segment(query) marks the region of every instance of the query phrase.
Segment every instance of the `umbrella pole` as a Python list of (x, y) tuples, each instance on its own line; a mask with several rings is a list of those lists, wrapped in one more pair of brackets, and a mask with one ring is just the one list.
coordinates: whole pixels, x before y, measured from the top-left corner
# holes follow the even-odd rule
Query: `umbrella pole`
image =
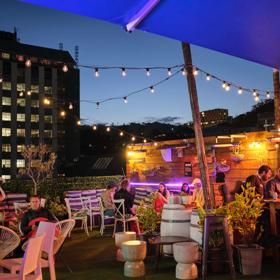
[(193, 71), (191, 51), (189, 43), (182, 42), (182, 44), (184, 59), (186, 67), (187, 73), (186, 78), (187, 76), (188, 87), (193, 120), (195, 135), (196, 148), (199, 162), (199, 167), (201, 176), (203, 192), (205, 200), (205, 207), (206, 211), (212, 209), (213, 201), (212, 196), (210, 199), (210, 182), (208, 169), (206, 157), (204, 141), (201, 126), (201, 121), (199, 107), (195, 77), (194, 79)]
[[(275, 129), (278, 131), (280, 131), (280, 94), (279, 75), (279, 70), (277, 69), (273, 69), (273, 76), (274, 94), (274, 107), (275, 125)], [(280, 166), (280, 150), (278, 147), (277, 152), (277, 168), (279, 168)]]

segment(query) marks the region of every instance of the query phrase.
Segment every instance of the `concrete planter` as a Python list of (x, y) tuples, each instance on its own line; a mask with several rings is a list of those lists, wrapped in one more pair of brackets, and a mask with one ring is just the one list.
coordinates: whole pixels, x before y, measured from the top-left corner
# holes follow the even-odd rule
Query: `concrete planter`
[(117, 248), (117, 250), (116, 257), (118, 261), (124, 261), (123, 255), (121, 247), (122, 243), (128, 241), (132, 240), (136, 240), (136, 233), (134, 232), (117, 232), (115, 235), (115, 244)]

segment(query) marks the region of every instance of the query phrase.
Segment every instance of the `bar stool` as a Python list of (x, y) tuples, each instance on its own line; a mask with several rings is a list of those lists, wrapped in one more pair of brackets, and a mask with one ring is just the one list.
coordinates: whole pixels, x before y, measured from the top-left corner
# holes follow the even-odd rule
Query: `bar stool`
[(235, 270), (233, 261), (232, 250), (230, 242), (230, 240), (228, 228), (228, 221), (226, 216), (222, 215), (216, 215), (206, 214), (205, 218), (204, 227), (203, 249), (202, 270), (202, 278), (206, 280), (207, 268), (207, 263), (211, 262), (208, 258), (209, 240), (209, 236), (211, 232), (216, 231), (218, 230), (223, 232), (224, 246), (225, 247), (226, 259), (220, 261), (222, 262), (226, 262), (228, 263), (230, 272), (232, 279), (235, 279)]

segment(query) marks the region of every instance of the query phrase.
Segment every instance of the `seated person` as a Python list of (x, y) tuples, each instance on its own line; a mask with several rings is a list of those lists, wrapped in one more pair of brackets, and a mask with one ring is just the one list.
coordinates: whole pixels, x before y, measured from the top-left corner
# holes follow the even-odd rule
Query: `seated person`
[(135, 209), (133, 208), (133, 204), (134, 200), (133, 196), (130, 192), (130, 187), (129, 182), (127, 179), (123, 179), (120, 184), (120, 188), (114, 195), (114, 199), (124, 199), (124, 203), (125, 211), (126, 214), (130, 214), (135, 215)]
[(34, 236), (35, 234), (40, 221), (55, 221), (54, 217), (50, 212), (49, 210), (40, 206), (40, 200), (39, 196), (35, 195), (34, 195), (30, 197), (30, 209), (27, 210), (24, 214), (21, 221), (20, 228), (25, 237), (29, 237), (27, 238)]
[(273, 199), (280, 198), (280, 168), (279, 168), (274, 178), (273, 178), (267, 182), (265, 192), (265, 198), (269, 199)]
[(187, 183), (183, 183), (181, 189), (181, 191), (179, 195), (181, 196), (192, 195), (189, 185)]
[(163, 183), (161, 183), (160, 182), (158, 191), (155, 192), (154, 203), (153, 201), (155, 211), (158, 213), (161, 213), (161, 211), (165, 203), (167, 203), (170, 196), (170, 194), (166, 187), (167, 186)]
[(2, 189), (2, 185), (3, 185), (5, 181), (1, 176), (0, 178), (0, 202), (4, 200), (6, 196), (4, 190)]
[(197, 206), (204, 207), (205, 202), (204, 201), (204, 196), (202, 188), (202, 183), (200, 179), (196, 178), (195, 178), (192, 183), (193, 187), (194, 185), (193, 200), (196, 205)]
[(114, 211), (113, 198), (117, 187), (116, 183), (112, 182), (110, 182), (107, 187), (105, 192), (102, 193), (101, 199), (105, 209), (104, 214), (106, 216), (114, 216)]

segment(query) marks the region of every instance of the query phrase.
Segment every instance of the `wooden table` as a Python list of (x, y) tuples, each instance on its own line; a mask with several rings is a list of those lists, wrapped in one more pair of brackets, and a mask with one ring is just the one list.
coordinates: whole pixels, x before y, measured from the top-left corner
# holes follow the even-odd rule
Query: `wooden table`
[(277, 235), (277, 224), (276, 213), (276, 209), (280, 209), (280, 198), (276, 199), (266, 199), (263, 201), (269, 205), (270, 213), (270, 217), (271, 231), (272, 235)]
[(155, 266), (157, 268), (158, 268), (158, 264), (160, 259), (162, 255), (162, 249), (163, 245), (172, 245), (176, 243), (192, 241), (191, 240), (190, 238), (173, 236), (158, 236), (156, 237), (155, 237), (148, 239), (149, 244), (154, 245), (157, 247), (156, 253)]

